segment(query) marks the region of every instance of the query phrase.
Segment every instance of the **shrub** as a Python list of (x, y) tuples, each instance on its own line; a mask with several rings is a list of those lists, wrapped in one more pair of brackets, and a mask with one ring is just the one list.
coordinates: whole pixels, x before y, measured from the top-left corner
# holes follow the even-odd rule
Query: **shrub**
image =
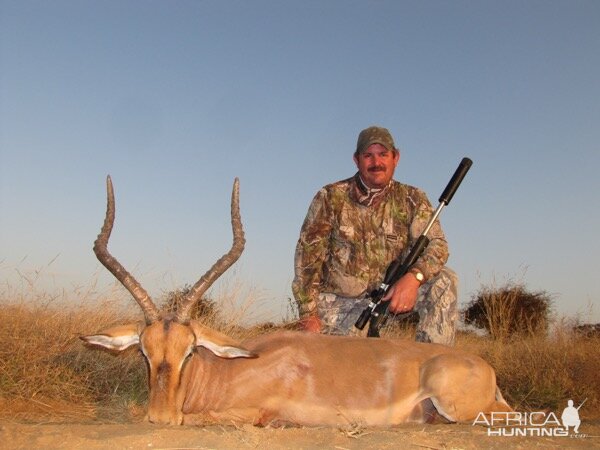
[(573, 326), (573, 330), (576, 335), (585, 338), (589, 339), (600, 338), (600, 322), (595, 324), (584, 324)]
[[(193, 306), (189, 318), (210, 322), (213, 326), (218, 327), (223, 321), (219, 309), (214, 300), (208, 297), (201, 297)], [(162, 309), (168, 313), (175, 313), (184, 299), (189, 293), (191, 289), (191, 285), (185, 285), (184, 287), (175, 289), (165, 294)]]
[(530, 292), (522, 284), (509, 284), (499, 288), (489, 287), (483, 287), (472, 297), (472, 301), (463, 310), (464, 323), (486, 330), (494, 339), (503, 339), (515, 334), (533, 335), (547, 331), (550, 316), (552, 301), (551, 295), (544, 291)]

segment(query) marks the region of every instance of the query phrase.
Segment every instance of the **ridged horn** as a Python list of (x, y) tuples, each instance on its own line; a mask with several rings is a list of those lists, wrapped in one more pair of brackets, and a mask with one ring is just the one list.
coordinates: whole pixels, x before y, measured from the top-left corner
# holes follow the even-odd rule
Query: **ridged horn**
[(160, 317), (160, 313), (148, 294), (131, 274), (127, 272), (123, 266), (110, 254), (107, 248), (108, 242), (113, 226), (115, 215), (115, 207), (114, 192), (111, 178), (107, 175), (107, 207), (105, 219), (100, 233), (94, 243), (93, 249), (98, 259), (132, 295), (143, 311), (147, 325), (156, 322)]
[(231, 249), (218, 260), (194, 285), (181, 303), (176, 313), (175, 319), (180, 323), (185, 323), (189, 321), (191, 314), (192, 307), (210, 287), (230, 266), (236, 262), (244, 250), (245, 240), (239, 207), (239, 181), (236, 177), (233, 187), (231, 201), (231, 219), (233, 234), (233, 243)]

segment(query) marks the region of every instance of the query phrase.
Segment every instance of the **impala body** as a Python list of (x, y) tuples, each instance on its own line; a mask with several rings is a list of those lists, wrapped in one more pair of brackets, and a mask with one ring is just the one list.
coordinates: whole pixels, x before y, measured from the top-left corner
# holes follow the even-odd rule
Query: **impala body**
[(239, 342), (190, 319), (190, 309), (206, 290), (242, 254), (244, 239), (239, 212), (239, 187), (236, 179), (232, 196), (233, 247), (192, 288), (175, 315), (163, 315), (138, 283), (106, 250), (114, 218), (114, 194), (109, 177), (107, 216), (94, 248), (99, 259), (128, 289), (144, 311), (146, 321), (111, 328), (94, 335), (82, 337), (86, 342), (113, 350), (121, 350), (137, 344), (147, 359), (149, 370), (149, 393), (148, 420), (156, 423), (179, 424), (198, 424), (235, 421), (260, 425), (290, 424), (305, 425), (341, 425), (358, 424), (384, 426), (410, 422), (428, 422), (437, 414), (452, 422), (472, 420), (481, 412), (512, 411), (497, 389), (494, 370), (480, 357), (446, 346), (399, 340), (358, 338), (322, 335), (304, 332), (279, 331)]

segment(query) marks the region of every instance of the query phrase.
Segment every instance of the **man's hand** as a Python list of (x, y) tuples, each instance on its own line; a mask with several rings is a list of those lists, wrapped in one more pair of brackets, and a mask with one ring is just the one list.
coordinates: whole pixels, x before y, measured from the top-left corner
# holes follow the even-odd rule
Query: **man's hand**
[(420, 283), (411, 272), (407, 273), (394, 284), (382, 300), (386, 301), (390, 300), (389, 309), (390, 313), (405, 313), (410, 311), (414, 308), (416, 301)]
[(307, 316), (300, 319), (300, 326), (303, 330), (311, 332), (320, 333), (322, 329), (321, 321), (318, 316)]

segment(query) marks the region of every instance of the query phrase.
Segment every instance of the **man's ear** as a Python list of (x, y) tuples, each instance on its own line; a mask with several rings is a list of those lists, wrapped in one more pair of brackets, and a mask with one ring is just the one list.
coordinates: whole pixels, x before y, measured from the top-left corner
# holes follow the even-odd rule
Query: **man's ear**
[(231, 359), (236, 358), (255, 358), (259, 356), (242, 347), (237, 341), (232, 338), (203, 325), (194, 320), (190, 320), (190, 325), (196, 338), (196, 346), (201, 346), (209, 350), (219, 357)]
[(144, 327), (143, 322), (138, 322), (134, 323), (112, 327), (102, 331), (94, 335), (80, 336), (80, 339), (91, 345), (96, 345), (110, 350), (121, 351), (133, 345), (137, 345), (139, 342), (139, 336)]

